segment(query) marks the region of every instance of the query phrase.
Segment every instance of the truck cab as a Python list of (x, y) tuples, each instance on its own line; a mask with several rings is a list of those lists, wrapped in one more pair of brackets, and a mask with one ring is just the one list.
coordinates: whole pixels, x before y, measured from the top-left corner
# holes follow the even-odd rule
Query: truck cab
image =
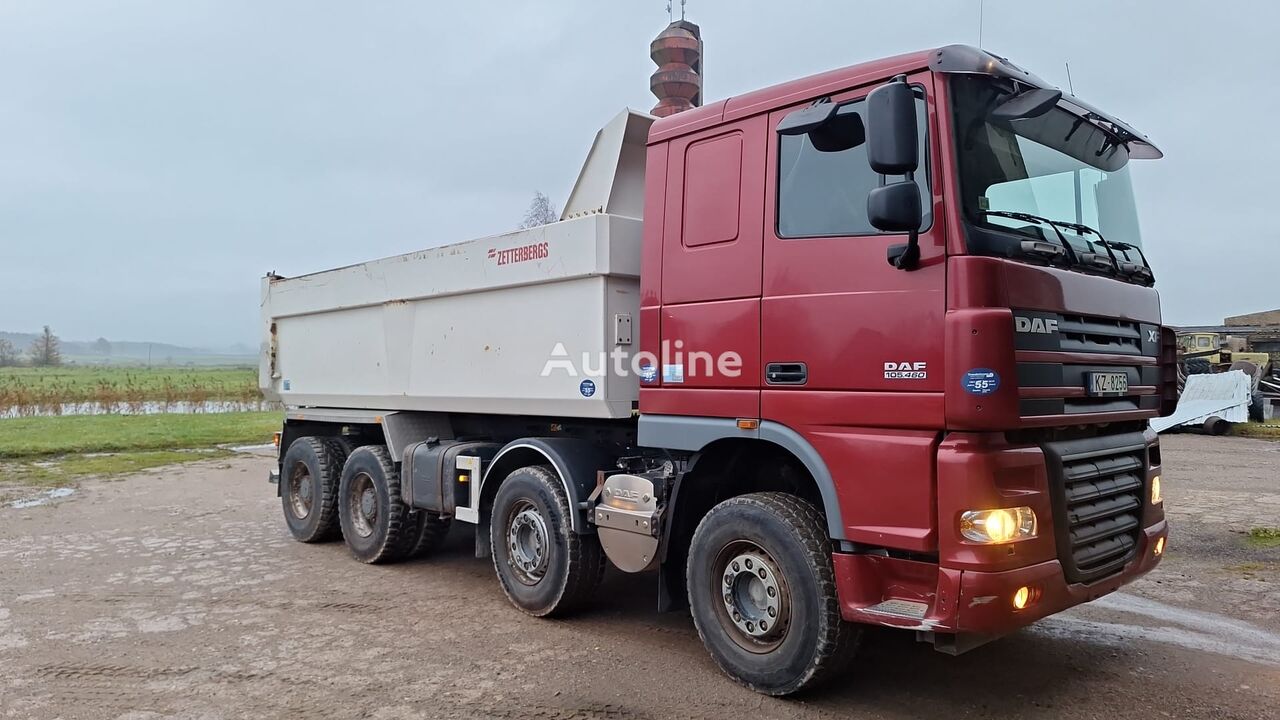
[[(640, 329), (645, 349), (662, 357), (661, 371), (641, 382), (640, 443), (698, 453), (697, 463), (721, 467), (745, 452), (756, 466), (795, 463), (795, 474), (813, 479), (836, 550), (834, 562), (844, 618), (915, 629), (954, 648), (996, 635), (1128, 583), (1157, 564), (1167, 530), (1158, 493), (1160, 446), (1146, 424), (1174, 399), (1173, 335), (1162, 327), (1153, 274), (1143, 252), (1129, 172), (1129, 161), (1160, 157), (1160, 151), (1130, 126), (1058, 90), (999, 56), (954, 45), (830, 72), (658, 120), (649, 133)], [(742, 357), (741, 374), (702, 373), (671, 351), (676, 346)], [(916, 161), (877, 169), (875, 156), (906, 142)], [(903, 210), (876, 197), (913, 184), (919, 205)], [(913, 263), (894, 262), (912, 242), (919, 248)], [(905, 103), (876, 97), (897, 84)]]

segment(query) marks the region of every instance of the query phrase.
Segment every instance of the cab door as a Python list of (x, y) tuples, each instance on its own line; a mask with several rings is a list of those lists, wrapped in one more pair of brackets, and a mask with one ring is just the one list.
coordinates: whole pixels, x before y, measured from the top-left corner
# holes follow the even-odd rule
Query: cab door
[(645, 413), (734, 418), (759, 416), (760, 368), (760, 310), (762, 247), (761, 203), (765, 187), (766, 117), (762, 115), (672, 140), (669, 144), (661, 262), (660, 373), (641, 390)]
[[(887, 180), (870, 170), (865, 143), (837, 152), (819, 152), (807, 136), (779, 136), (776, 130), (781, 119), (809, 102), (770, 113), (768, 153), (772, 167), (767, 176), (761, 311), (762, 419), (777, 422), (801, 434), (821, 453), (840, 489), (842, 514), (851, 539), (887, 546), (928, 548), (933, 536), (933, 448), (943, 421), (943, 389), (948, 370), (942, 362), (946, 264), (941, 194), (930, 188), (940, 188), (932, 77), (926, 72), (907, 77), (917, 95), (917, 124), (922, 144), (917, 178), (924, 207), (918, 269), (901, 271), (887, 261), (889, 247), (907, 242), (907, 235), (882, 233), (870, 225), (866, 212), (868, 192)], [(865, 96), (882, 82), (833, 96), (840, 113), (865, 113)]]

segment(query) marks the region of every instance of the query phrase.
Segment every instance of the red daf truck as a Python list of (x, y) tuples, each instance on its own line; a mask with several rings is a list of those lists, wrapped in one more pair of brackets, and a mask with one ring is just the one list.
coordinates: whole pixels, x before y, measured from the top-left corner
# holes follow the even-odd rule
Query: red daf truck
[[(341, 536), (356, 559), (373, 564), (431, 551), (454, 522), (474, 524), (477, 557), (491, 558), (503, 592), (518, 609), (538, 617), (568, 613), (588, 601), (607, 568), (656, 574), (660, 610), (688, 608), (711, 657), (730, 677), (764, 694), (787, 695), (834, 677), (850, 658), (866, 625), (900, 628), (955, 654), (1132, 582), (1158, 564), (1166, 541), (1159, 444), (1147, 421), (1172, 410), (1176, 383), (1174, 334), (1162, 326), (1154, 276), (1141, 247), (1129, 161), (1160, 158), (1160, 151), (1133, 127), (979, 48), (951, 46), (839, 69), (659, 119), (626, 112), (598, 135), (560, 223), (295, 278), (264, 279), (262, 387), (287, 407), (274, 480), (293, 536), (308, 542)], [(578, 353), (610, 355), (579, 368)]]

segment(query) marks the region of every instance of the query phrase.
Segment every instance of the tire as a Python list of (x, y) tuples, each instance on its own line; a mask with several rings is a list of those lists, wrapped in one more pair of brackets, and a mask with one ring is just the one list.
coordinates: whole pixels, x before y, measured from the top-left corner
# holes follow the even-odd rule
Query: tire
[(583, 608), (604, 575), (605, 562), (602, 548), (594, 535), (579, 535), (572, 530), (569, 503), (559, 478), (550, 466), (530, 466), (516, 470), (507, 476), (498, 490), (491, 513), (490, 532), (494, 567), (504, 593), (512, 604), (525, 613), (536, 617), (561, 616)]
[(300, 542), (311, 543), (336, 539), (340, 533), (337, 511), (337, 498), (341, 474), (347, 455), (344, 447), (333, 438), (303, 437), (296, 440), (289, 446), (281, 465), (280, 492), (282, 508), (290, 533)]
[(1254, 391), (1252, 395), (1251, 401), (1248, 412), (1249, 419), (1256, 422), (1264, 422), (1264, 411), (1265, 395), (1260, 391)]
[(768, 492), (734, 497), (715, 506), (700, 522), (692, 538), (686, 576), (691, 612), (700, 638), (719, 667), (734, 680), (755, 691), (774, 696), (788, 695), (814, 687), (843, 671), (855, 654), (861, 633), (859, 627), (843, 621), (837, 599), (831, 558), (832, 548), (824, 518), (812, 504), (788, 493)]
[(348, 457), (342, 473), (338, 496), (338, 513), (344, 538), (353, 556), (362, 562), (370, 564), (389, 563), (405, 559), (415, 547), (419, 537), (420, 516), (401, 500), (399, 475), (385, 446), (370, 445), (358, 448)]
[(434, 515), (419, 509), (417, 513), (419, 517), (416, 539), (413, 547), (409, 553), (409, 557), (415, 558), (429, 555), (436, 551), (444, 541), (450, 529), (453, 518)]
[(1207, 374), (1212, 373), (1212, 366), (1207, 358), (1192, 358), (1185, 361), (1186, 375)]

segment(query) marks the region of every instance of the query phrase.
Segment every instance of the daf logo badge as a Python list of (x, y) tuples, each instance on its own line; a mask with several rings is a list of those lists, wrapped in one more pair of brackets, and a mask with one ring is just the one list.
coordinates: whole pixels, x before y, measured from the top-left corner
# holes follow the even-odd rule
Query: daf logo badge
[(1014, 316), (1016, 332), (1023, 333), (1050, 334), (1058, 332), (1058, 320), (1051, 318), (1031, 318)]

